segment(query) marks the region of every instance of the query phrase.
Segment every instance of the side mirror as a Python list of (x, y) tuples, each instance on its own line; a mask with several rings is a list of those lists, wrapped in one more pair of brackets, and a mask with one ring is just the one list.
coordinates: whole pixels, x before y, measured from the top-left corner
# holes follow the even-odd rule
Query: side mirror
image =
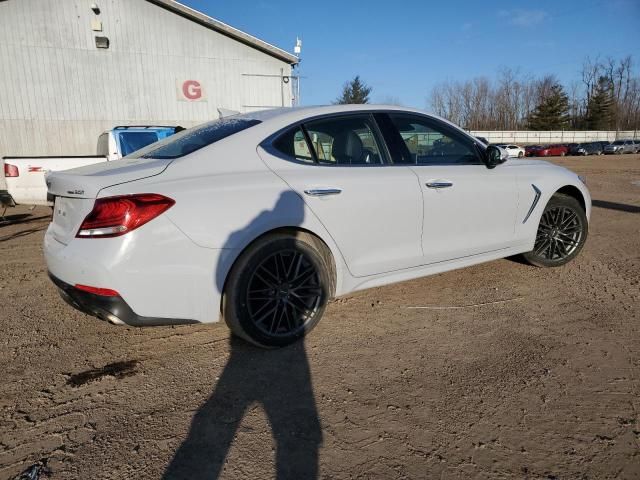
[(485, 162), (486, 166), (490, 169), (494, 168), (498, 165), (504, 163), (508, 158), (508, 152), (505, 150), (493, 145), (489, 145), (485, 151)]

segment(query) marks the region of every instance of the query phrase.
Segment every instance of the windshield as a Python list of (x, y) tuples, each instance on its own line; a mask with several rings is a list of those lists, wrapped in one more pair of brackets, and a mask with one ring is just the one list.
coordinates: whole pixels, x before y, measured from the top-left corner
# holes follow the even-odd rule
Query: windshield
[(157, 133), (152, 131), (136, 132), (125, 131), (119, 132), (120, 144), (123, 157), (124, 156), (128, 155), (140, 149), (157, 141), (158, 137)]
[(241, 131), (261, 123), (260, 120), (234, 117), (231, 117), (213, 121), (188, 129), (176, 134), (160, 142), (151, 145), (129, 156), (131, 158), (175, 159), (186, 155)]

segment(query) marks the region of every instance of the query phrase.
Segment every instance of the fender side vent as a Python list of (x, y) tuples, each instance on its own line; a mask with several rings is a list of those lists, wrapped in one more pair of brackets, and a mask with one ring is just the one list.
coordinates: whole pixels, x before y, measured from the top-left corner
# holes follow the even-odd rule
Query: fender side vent
[(522, 223), (526, 223), (535, 208), (536, 207), (541, 195), (541, 190), (540, 190), (535, 186), (537, 185), (532, 184), (531, 186), (535, 192), (535, 196), (531, 206), (529, 210)]

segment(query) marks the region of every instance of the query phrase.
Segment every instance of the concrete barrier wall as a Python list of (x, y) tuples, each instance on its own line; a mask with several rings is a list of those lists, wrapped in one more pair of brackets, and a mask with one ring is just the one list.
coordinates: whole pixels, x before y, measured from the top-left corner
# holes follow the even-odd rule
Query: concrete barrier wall
[(526, 131), (471, 131), (471, 135), (484, 137), (492, 143), (538, 144), (565, 143), (576, 143), (600, 140), (613, 141), (617, 139), (640, 139), (640, 131), (568, 131)]

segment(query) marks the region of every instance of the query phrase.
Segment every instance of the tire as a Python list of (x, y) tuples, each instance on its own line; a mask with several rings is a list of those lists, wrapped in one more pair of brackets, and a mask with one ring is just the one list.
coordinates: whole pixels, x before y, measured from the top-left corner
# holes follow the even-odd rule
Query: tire
[(247, 248), (236, 261), (228, 277), (223, 294), (223, 317), (232, 333), (255, 345), (265, 348), (274, 348), (286, 346), (302, 338), (314, 328), (321, 319), (328, 301), (333, 294), (333, 263), (328, 248), (313, 236), (303, 232), (270, 234), (259, 239)]
[(523, 158), (524, 156), (523, 152), (519, 152), (518, 154), (518, 158)]
[(588, 234), (588, 223), (585, 212), (577, 200), (567, 195), (556, 193), (551, 198), (544, 209), (537, 232), (533, 250), (523, 255), (524, 259), (532, 265), (540, 267), (556, 267), (566, 264), (577, 256), (585, 244)]
[(565, 155), (565, 152), (561, 152), (560, 155), (562, 157), (566, 156)]

